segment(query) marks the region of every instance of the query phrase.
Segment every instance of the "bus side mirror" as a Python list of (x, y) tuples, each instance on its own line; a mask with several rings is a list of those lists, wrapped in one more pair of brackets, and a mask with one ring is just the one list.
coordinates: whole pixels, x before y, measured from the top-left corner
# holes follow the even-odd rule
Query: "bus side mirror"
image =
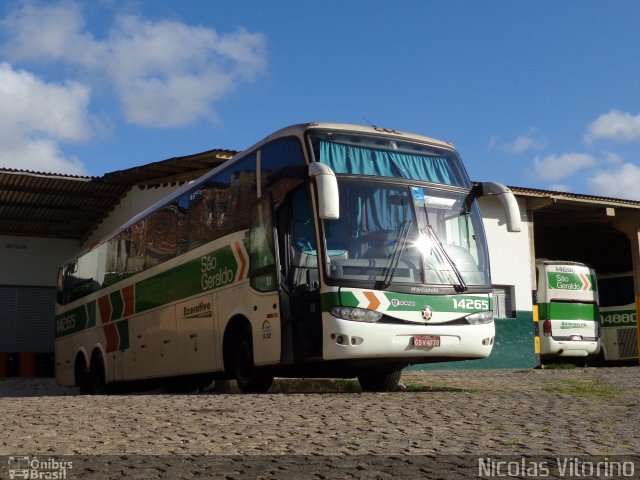
[(510, 232), (521, 232), (521, 220), (519, 207), (515, 198), (515, 197), (509, 188), (500, 183), (494, 182), (484, 182), (480, 184), (481, 192), (479, 196), (496, 195), (501, 204), (505, 213), (506, 217), (507, 230)]
[(310, 178), (315, 178), (318, 197), (318, 209), (320, 219), (327, 220), (339, 219), (339, 197), (337, 180), (333, 171), (327, 165), (315, 162), (309, 164), (309, 168), (308, 173)]

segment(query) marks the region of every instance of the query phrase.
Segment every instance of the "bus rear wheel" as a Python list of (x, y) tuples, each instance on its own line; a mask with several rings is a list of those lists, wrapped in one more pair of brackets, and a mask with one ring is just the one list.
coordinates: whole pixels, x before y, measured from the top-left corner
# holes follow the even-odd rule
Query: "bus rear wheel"
[(256, 367), (254, 363), (252, 338), (250, 330), (245, 329), (240, 339), (236, 345), (234, 356), (234, 363), (236, 380), (239, 390), (244, 393), (266, 393), (272, 385), (274, 377), (268, 374), (264, 371)]
[(402, 373), (402, 368), (394, 370), (380, 371), (359, 375), (358, 380), (363, 391), (372, 392), (389, 392), (397, 390)]
[(107, 393), (107, 387), (105, 379), (105, 371), (103, 361), (99, 354), (94, 354), (92, 358), (87, 380), (87, 389), (89, 394), (100, 395)]
[(86, 366), (86, 362), (83, 356), (80, 354), (76, 357), (75, 368), (75, 381), (76, 385), (79, 389), (79, 393), (83, 395), (90, 394), (89, 373)]

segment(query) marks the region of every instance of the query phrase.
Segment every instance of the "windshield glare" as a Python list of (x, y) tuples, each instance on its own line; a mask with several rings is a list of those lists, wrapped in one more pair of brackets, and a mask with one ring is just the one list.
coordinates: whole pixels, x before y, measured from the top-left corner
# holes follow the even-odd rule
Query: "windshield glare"
[(355, 282), (370, 282), (369, 288), (385, 288), (392, 284), (423, 284), (454, 287), (461, 291), (470, 286), (489, 285), (488, 266), (484, 243), (479, 237), (481, 230), (474, 225), (480, 218), (475, 206), (468, 212), (465, 205), (465, 194), (422, 187), (413, 187), (376, 182), (339, 179), (340, 219), (323, 221), (329, 262), (328, 274), (334, 281)]

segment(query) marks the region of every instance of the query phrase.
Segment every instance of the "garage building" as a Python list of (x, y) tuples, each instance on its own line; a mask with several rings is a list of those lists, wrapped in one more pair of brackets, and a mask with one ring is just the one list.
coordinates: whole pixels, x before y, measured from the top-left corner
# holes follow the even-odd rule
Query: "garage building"
[[(235, 152), (228, 150), (213, 150), (189, 156), (174, 158), (124, 170), (108, 173), (101, 177), (80, 177), (4, 169), (0, 172), (0, 375), (52, 375), (54, 333), (53, 314), (58, 266), (66, 259), (114, 231), (129, 218), (148, 207), (183, 183), (193, 180), (230, 158)], [(535, 282), (534, 259), (539, 258), (580, 261), (592, 265), (598, 273), (634, 271), (637, 299), (640, 285), (640, 202), (635, 201), (516, 187), (511, 187), (520, 205), (523, 227), (520, 233), (508, 233), (504, 227), (505, 219), (498, 201), (490, 197), (483, 197), (480, 204), (489, 243), (497, 334), (495, 350), (488, 359), (431, 365), (430, 368), (532, 368), (538, 364), (535, 348), (533, 301)], [(637, 356), (637, 335), (634, 339)]]

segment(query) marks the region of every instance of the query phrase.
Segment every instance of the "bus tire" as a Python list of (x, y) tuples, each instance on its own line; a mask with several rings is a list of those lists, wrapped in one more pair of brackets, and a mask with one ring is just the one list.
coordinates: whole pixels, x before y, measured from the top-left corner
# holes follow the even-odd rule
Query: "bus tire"
[(374, 372), (365, 374), (358, 376), (358, 380), (363, 391), (372, 392), (389, 392), (397, 390), (402, 373), (402, 367), (401, 369)]
[(255, 366), (254, 362), (253, 353), (252, 335), (249, 328), (245, 328), (237, 343), (233, 357), (236, 382), (239, 389), (242, 393), (264, 393), (268, 391), (273, 382), (273, 376), (268, 374)]
[(107, 393), (107, 387), (105, 377), (105, 372), (103, 360), (99, 352), (95, 352), (92, 356), (90, 368), (88, 375), (88, 393), (94, 395), (101, 395)]
[(604, 350), (604, 348), (601, 348), (600, 352), (596, 355), (590, 363), (592, 366), (597, 367), (604, 367), (606, 362), (606, 356)]
[(85, 395), (90, 394), (89, 381), (89, 373), (86, 366), (86, 362), (83, 354), (79, 353), (76, 357), (74, 370), (75, 378), (75, 383), (79, 390), (80, 394)]

